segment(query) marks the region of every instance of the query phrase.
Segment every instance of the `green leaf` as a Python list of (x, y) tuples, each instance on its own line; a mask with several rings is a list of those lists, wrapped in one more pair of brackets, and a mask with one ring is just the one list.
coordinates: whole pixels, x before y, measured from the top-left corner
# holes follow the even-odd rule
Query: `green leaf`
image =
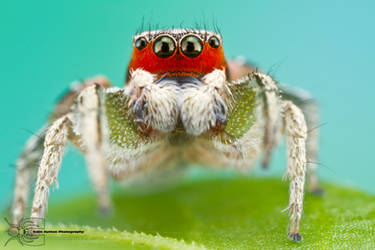
[[(288, 205), (288, 183), (280, 180), (239, 178), (219, 178), (213, 179), (189, 180), (167, 189), (151, 190), (146, 191), (139, 188), (128, 188), (123, 191), (116, 191), (113, 197), (113, 212), (103, 217), (97, 212), (95, 196), (77, 197), (68, 202), (51, 204), (46, 218), (47, 228), (56, 229), (83, 229), (85, 234), (46, 235), (44, 249), (178, 249), (258, 249), (262, 248), (341, 249), (375, 248), (375, 198), (359, 191), (325, 184), (326, 195), (320, 198), (306, 193), (304, 205), (304, 212), (301, 223), (301, 232), (304, 238), (301, 243), (291, 242), (286, 235), (288, 220), (288, 212), (280, 212)], [(14, 240), (8, 243), (7, 249), (19, 249), (19, 243)], [(5, 232), (0, 239), (4, 244), (9, 237)], [(2, 231), (7, 229), (5, 223), (0, 224)]]

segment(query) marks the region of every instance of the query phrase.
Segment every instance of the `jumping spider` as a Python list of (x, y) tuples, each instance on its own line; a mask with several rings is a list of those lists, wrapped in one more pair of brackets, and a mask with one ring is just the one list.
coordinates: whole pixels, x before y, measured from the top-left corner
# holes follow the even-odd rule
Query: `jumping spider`
[[(60, 100), (48, 123), (41, 131), (40, 135), (30, 138), (17, 162), (17, 170), (14, 201), (12, 211), (14, 224), (23, 216), (27, 202), (27, 196), (33, 174), (37, 172), (37, 179), (30, 217), (43, 218), (47, 205), (50, 186), (56, 181), (66, 143), (70, 140), (84, 154), (92, 182), (98, 196), (99, 207), (104, 210), (110, 207), (107, 173), (118, 181), (148, 171), (158, 170), (188, 162), (214, 167), (233, 167), (237, 169), (249, 169), (253, 167), (258, 156), (263, 155), (262, 165), (266, 166), (275, 147), (285, 133), (287, 148), (287, 173), (290, 180), (290, 197), (289, 204), (290, 220), (288, 235), (293, 241), (301, 241), (300, 222), (303, 204), (305, 173), (309, 172), (309, 189), (314, 192), (320, 191), (314, 165), (307, 164), (306, 154), (311, 162), (316, 161), (318, 132), (315, 128), (318, 120), (316, 104), (308, 97), (276, 84), (272, 78), (239, 61), (225, 61), (221, 35), (206, 30), (171, 29), (144, 32), (134, 36), (132, 55), (128, 67), (125, 88), (112, 87), (105, 77), (97, 77), (87, 80), (74, 88)], [(39, 168), (33, 167), (40, 160)]]

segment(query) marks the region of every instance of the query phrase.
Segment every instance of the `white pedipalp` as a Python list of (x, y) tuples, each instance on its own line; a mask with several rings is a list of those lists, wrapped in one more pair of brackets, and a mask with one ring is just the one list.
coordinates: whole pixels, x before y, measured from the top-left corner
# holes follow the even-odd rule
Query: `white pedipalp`
[[(187, 133), (194, 135), (199, 135), (208, 130), (216, 125), (218, 115), (226, 115), (227, 111), (227, 107), (223, 100), (225, 96), (223, 97), (219, 94), (224, 93), (228, 93), (226, 82), (225, 71), (216, 69), (202, 78), (204, 85), (200, 85), (192, 88), (184, 88), (182, 92), (182, 98), (180, 110), (181, 119), (185, 129), (186, 129)], [(219, 114), (220, 111), (224, 114)]]

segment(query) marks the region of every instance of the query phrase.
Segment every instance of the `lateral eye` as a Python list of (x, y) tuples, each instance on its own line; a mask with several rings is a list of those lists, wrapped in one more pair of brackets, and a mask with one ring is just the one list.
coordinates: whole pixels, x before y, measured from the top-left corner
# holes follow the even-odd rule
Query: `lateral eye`
[(215, 36), (211, 36), (208, 41), (209, 45), (214, 48), (218, 48), (220, 46), (220, 42), (219, 38), (218, 38)]
[(202, 51), (202, 44), (201, 40), (198, 37), (191, 35), (183, 38), (181, 42), (181, 50), (184, 55), (192, 58), (197, 57)]
[(143, 37), (138, 38), (135, 42), (135, 47), (140, 50), (141, 50), (147, 46), (147, 40)]
[(174, 53), (176, 46), (174, 41), (171, 37), (167, 36), (162, 36), (158, 38), (157, 38), (155, 42), (154, 43), (154, 47), (153, 45), (154, 52), (157, 56), (162, 58), (166, 58), (170, 56)]

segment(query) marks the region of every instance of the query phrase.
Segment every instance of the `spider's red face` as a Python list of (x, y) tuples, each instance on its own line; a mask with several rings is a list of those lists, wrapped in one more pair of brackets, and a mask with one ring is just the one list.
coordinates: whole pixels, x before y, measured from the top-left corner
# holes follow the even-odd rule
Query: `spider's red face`
[(174, 30), (169, 30), (145, 32), (134, 37), (133, 50), (130, 62), (128, 68), (128, 81), (129, 79), (129, 72), (141, 68), (153, 74), (156, 74), (158, 78), (165, 76), (173, 76), (178, 77), (191, 76), (200, 78), (216, 69), (224, 69), (227, 73), (227, 66), (222, 47), (222, 41), (220, 35), (208, 31), (176, 29)]

